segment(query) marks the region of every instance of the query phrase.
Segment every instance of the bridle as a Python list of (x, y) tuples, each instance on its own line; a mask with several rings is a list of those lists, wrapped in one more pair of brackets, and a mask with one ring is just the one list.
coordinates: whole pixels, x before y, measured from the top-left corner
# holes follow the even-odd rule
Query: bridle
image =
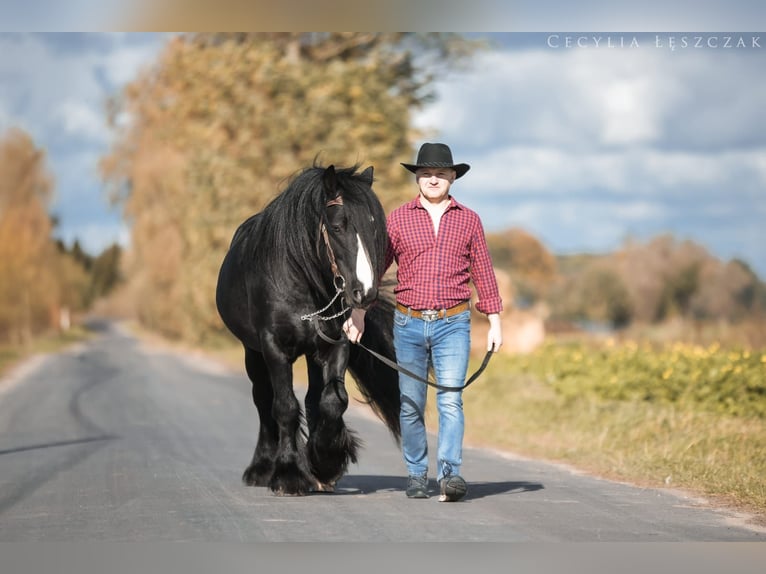
[[(333, 284), (336, 290), (335, 294), (328, 304), (321, 309), (301, 316), (302, 321), (310, 320), (314, 323), (316, 320), (329, 321), (344, 315), (351, 308), (343, 304), (341, 311), (329, 316), (324, 316), (321, 314), (329, 309), (343, 292), (346, 284), (346, 280), (340, 272), (333, 249), (330, 242), (326, 224), (323, 220), (320, 224), (319, 233), (324, 242), (333, 275)], [(343, 199), (340, 195), (326, 203), (326, 207), (336, 205), (343, 206)], [(316, 324), (318, 332), (321, 332)]]

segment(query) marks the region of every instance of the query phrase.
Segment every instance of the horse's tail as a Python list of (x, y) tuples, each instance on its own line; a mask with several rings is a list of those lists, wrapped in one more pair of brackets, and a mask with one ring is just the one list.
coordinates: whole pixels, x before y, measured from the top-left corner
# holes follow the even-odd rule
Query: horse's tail
[[(399, 416), (400, 404), (398, 373), (361, 348), (352, 344), (350, 348), (350, 355), (348, 368), (365, 400), (377, 415), (385, 422), (397, 443), (400, 444), (401, 433)], [(365, 346), (394, 361), (396, 360), (393, 342), (393, 317), (394, 305), (390, 300), (380, 297), (377, 302), (366, 314), (365, 329), (362, 340)]]

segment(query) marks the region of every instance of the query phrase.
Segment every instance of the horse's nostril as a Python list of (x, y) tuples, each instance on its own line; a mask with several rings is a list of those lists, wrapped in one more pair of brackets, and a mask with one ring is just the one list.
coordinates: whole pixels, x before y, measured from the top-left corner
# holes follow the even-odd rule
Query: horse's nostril
[(355, 303), (361, 303), (363, 296), (362, 291), (358, 289), (354, 289), (356, 290), (353, 290), (353, 299)]

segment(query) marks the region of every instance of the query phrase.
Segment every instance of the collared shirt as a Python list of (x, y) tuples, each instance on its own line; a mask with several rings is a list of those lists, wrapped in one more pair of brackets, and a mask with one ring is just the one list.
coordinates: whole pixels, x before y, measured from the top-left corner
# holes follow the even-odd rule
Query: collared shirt
[(430, 214), (421, 204), (418, 197), (394, 210), (387, 219), (389, 242), (386, 260), (386, 270), (395, 259), (397, 263), (397, 285), (394, 290), (398, 302), (418, 310), (448, 308), (469, 300), (472, 294), (468, 281), (473, 281), (479, 299), (475, 305), (480, 312), (489, 314), (502, 312), (502, 304), (483, 228), (478, 214), (450, 198), (450, 203), (441, 217), (437, 236)]

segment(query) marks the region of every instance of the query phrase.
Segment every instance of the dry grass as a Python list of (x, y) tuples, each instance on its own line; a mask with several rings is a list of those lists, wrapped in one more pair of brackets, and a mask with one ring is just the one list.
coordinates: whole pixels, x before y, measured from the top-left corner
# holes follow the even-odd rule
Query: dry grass
[(21, 361), (35, 354), (48, 353), (56, 352), (78, 342), (88, 339), (92, 334), (82, 327), (74, 326), (74, 327), (62, 333), (54, 332), (40, 337), (36, 339), (27, 347), (7, 345), (0, 345), (0, 376), (7, 372)]
[(660, 402), (602, 400), (585, 392), (579, 398), (563, 397), (534, 375), (520, 373), (513, 360), (498, 358), (480, 381), (464, 393), (466, 420), (466, 443), (510, 450), (523, 455), (568, 463), (587, 472), (644, 486), (682, 488), (754, 513), (760, 523), (766, 523), (766, 420), (758, 417), (737, 417), (711, 410)]

